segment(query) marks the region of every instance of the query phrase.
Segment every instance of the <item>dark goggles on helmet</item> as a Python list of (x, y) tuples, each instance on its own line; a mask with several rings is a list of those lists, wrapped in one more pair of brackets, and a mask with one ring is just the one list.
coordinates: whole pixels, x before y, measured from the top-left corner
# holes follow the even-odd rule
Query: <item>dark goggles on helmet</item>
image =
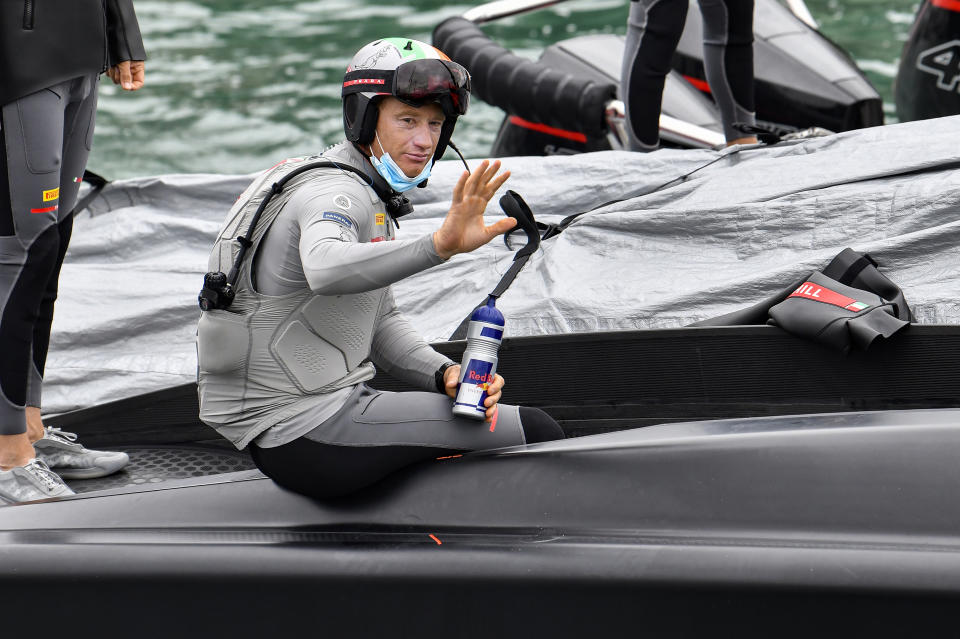
[(470, 76), (464, 67), (452, 61), (435, 59), (409, 61), (400, 65), (394, 70), (357, 70), (348, 72), (345, 77), (342, 90), (342, 97), (355, 93), (368, 92), (391, 95), (406, 103), (418, 106), (430, 101), (437, 100), (450, 115), (463, 115), (467, 111), (470, 93)]

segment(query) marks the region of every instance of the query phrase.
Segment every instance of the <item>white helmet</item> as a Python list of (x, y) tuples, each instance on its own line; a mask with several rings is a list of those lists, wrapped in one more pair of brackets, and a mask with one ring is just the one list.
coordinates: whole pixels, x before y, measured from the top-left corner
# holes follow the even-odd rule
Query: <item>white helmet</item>
[(444, 111), (445, 119), (434, 156), (434, 162), (442, 157), (459, 116), (467, 111), (470, 93), (470, 75), (464, 67), (452, 61), (439, 49), (420, 41), (404, 38), (385, 38), (368, 44), (359, 50), (346, 70), (342, 90), (344, 131), (348, 140), (360, 144), (369, 144), (374, 138), (378, 115), (375, 99), (380, 96), (392, 96), (410, 105), (418, 107), (430, 102), (438, 103)]

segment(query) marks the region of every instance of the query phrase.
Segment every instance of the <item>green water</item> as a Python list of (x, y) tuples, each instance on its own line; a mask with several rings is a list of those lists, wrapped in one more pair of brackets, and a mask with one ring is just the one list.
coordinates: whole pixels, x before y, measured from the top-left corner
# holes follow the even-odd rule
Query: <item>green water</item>
[[(101, 89), (95, 144), (89, 167), (109, 178), (178, 172), (246, 173), (265, 168), (283, 157), (317, 151), (342, 139), (338, 89), (346, 64), (358, 47), (381, 36), (401, 35), (429, 41), (434, 25), (479, 3), (451, 3), (438, 0), (407, 0), (405, 4), (388, 6), (380, 0), (319, 0), (311, 1), (214, 0), (192, 1), (136, 0), (136, 6), (148, 54), (146, 87), (134, 95), (116, 90), (107, 79)], [(899, 56), (917, 6), (916, 0), (808, 0), (807, 4), (826, 35), (850, 52), (883, 97), (888, 121), (894, 121), (891, 89)], [(555, 7), (485, 25), (484, 30), (503, 45), (534, 60), (545, 45), (576, 35), (625, 32), (627, 0), (573, 0)], [(487, 154), (503, 113), (476, 100), (458, 128), (456, 140), (468, 156), (477, 157)]]

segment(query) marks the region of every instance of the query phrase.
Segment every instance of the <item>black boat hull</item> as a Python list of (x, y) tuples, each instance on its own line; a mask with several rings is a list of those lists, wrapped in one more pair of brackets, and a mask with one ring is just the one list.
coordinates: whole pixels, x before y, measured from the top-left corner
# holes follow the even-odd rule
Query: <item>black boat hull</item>
[[(0, 588), (6, 605), (32, 610), (36, 600), (55, 598), (59, 615), (43, 623), (48, 632), (70, 632), (77, 618), (110, 602), (109, 623), (128, 625), (140, 636), (213, 633), (243, 636), (281, 630), (322, 631), (336, 635), (581, 636), (589, 632), (691, 636), (734, 627), (738, 635), (805, 634), (824, 629), (885, 635), (938, 629), (951, 618), (960, 599), (960, 427), (960, 326), (913, 326), (894, 339), (847, 358), (769, 327), (720, 327), (506, 339), (502, 359), (511, 400), (541, 406), (559, 418), (570, 435), (593, 435), (438, 460), (407, 469), (349, 499), (323, 504), (284, 490), (254, 470), (118, 488), (0, 509)], [(196, 420), (195, 388), (191, 385), (61, 416), (58, 424), (108, 444), (210, 440), (215, 435)], [(401, 389), (404, 384), (377, 378), (377, 386)], [(452, 355), (462, 342), (437, 346)], [(732, 418), (684, 422), (699, 416)], [(889, 410), (924, 406), (940, 409)]]
[[(669, 422), (843, 411), (960, 407), (960, 325), (913, 325), (890, 341), (876, 343), (867, 351), (844, 355), (769, 326), (733, 326), (606, 332), (508, 338), (502, 343), (499, 369), (508, 381), (504, 391), (504, 402), (540, 407), (560, 422), (569, 438)], [(196, 385), (188, 384), (53, 417), (49, 423), (80, 434), (88, 446), (113, 446), (173, 444), (221, 439), (199, 420)], [(415, 390), (411, 385), (381, 373), (371, 383), (377, 388), (394, 391)], [(462, 341), (433, 343), (434, 349), (458, 361), (466, 342)]]
[(960, 113), (960, 21), (960, 2), (924, 0), (920, 5), (902, 54), (894, 91), (897, 114), (901, 121), (917, 120), (951, 115)]
[(387, 632), (432, 636), (529, 635), (581, 636), (592, 627), (619, 634), (642, 628), (657, 635), (684, 636), (735, 626), (738, 634), (758, 636), (791, 619), (786, 635), (822, 628), (871, 629), (881, 634), (939, 627), (954, 613), (960, 586), (960, 506), (957, 502), (960, 410), (933, 410), (783, 417), (674, 424), (440, 460), (410, 469), (348, 501), (321, 504), (283, 490), (250, 472), (0, 509), (0, 585), (8, 605), (21, 606), (44, 596), (58, 601), (58, 616), (45, 623), (47, 630), (66, 631), (74, 618), (110, 601), (109, 623), (135, 624), (138, 636), (155, 636), (178, 628), (190, 634), (213, 630), (243, 636), (269, 627), (365, 636)]

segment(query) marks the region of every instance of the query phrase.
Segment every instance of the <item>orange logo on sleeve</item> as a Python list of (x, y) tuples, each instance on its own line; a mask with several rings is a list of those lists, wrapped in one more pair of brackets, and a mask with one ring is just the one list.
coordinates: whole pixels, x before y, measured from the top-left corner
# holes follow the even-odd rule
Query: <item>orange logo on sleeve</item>
[(379, 214), (375, 214), (375, 224), (379, 226), (385, 225), (385, 214), (381, 213), (377, 213)]

